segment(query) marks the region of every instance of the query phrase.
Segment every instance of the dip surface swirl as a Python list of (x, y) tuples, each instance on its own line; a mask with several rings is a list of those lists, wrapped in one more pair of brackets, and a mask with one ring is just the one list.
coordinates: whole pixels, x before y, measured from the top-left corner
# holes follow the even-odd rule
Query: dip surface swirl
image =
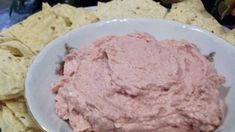
[(224, 77), (217, 74), (212, 63), (207, 60), (199, 51), (195, 45), (187, 41), (169, 40), (158, 41), (151, 35), (147, 33), (137, 32), (121, 36), (107, 36), (94, 42), (87, 47), (79, 49), (73, 49), (64, 58), (64, 68), (63, 73), (58, 82), (54, 85), (52, 90), (56, 93), (56, 112), (58, 116), (64, 120), (68, 120), (74, 132), (92, 131), (97, 132), (202, 132), (213, 131), (221, 124), (224, 117), (224, 102), (219, 96), (219, 89), (225, 81)]

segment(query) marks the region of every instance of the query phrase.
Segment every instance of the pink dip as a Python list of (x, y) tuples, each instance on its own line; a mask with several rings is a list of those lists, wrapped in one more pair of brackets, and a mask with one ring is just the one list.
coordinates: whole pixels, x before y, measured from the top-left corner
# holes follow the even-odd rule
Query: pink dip
[(147, 33), (133, 33), (123, 36), (108, 36), (94, 42), (88, 47), (79, 50), (73, 49), (64, 59), (64, 74), (53, 88), (53, 90), (56, 94), (56, 114), (64, 120), (68, 120), (74, 132), (86, 131), (105, 132), (193, 132), (210, 131), (214, 130), (221, 124), (224, 117), (224, 102), (220, 99), (218, 90), (225, 81), (224, 77), (216, 73), (212, 63), (207, 60), (199, 51), (195, 45), (186, 41), (169, 40), (157, 41), (154, 37)]

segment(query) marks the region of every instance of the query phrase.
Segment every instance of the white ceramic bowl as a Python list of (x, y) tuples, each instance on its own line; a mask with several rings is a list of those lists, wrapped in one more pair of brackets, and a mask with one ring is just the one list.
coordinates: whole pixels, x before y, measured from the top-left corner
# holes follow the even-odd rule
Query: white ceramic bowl
[(209, 32), (194, 26), (186, 25), (172, 21), (156, 19), (121, 19), (119, 20), (115, 20), (95, 23), (78, 28), (54, 40), (41, 51), (35, 59), (29, 69), (26, 77), (25, 86), (25, 95), (29, 109), (34, 117), (43, 129), (49, 132), (70, 132), (71, 130), (68, 124), (57, 116), (55, 112), (55, 107), (54, 96), (50, 89), (51, 85), (57, 81), (58, 77), (55, 73), (59, 61), (63, 58), (65, 51), (64, 45), (67, 43), (73, 47), (78, 48), (99, 38), (110, 34), (117, 35), (123, 35), (131, 32), (138, 31), (148, 32), (153, 35), (159, 40), (170, 38), (179, 40), (184, 39), (195, 43), (203, 54), (208, 54), (214, 51), (216, 52), (215, 58), (215, 67), (219, 74), (226, 76), (226, 82), (225, 86), (229, 87), (228, 91), (223, 91), (227, 94), (225, 98), (228, 107), (225, 119), (223, 125), (216, 131), (229, 132), (234, 132), (235, 130), (235, 90), (235, 47), (220, 38)]

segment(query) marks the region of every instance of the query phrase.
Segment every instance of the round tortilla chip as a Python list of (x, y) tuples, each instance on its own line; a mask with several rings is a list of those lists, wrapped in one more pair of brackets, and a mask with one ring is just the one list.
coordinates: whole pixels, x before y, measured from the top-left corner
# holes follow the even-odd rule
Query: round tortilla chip
[(1, 128), (3, 132), (24, 132), (28, 129), (14, 116), (14, 114), (11, 110), (4, 106), (2, 112), (2, 126)]

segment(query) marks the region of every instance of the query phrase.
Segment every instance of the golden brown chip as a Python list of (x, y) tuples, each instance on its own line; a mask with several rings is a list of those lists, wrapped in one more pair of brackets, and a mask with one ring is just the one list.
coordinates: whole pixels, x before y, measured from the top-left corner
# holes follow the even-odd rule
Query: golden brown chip
[[(12, 37), (15, 38), (19, 40), (24, 44), (31, 48), (34, 53), (38, 53), (41, 49), (51, 41), (57, 37), (63, 34), (72, 29), (76, 26), (80, 26), (86, 24), (91, 23), (93, 20), (94, 15), (91, 15), (89, 11), (84, 11), (85, 9), (81, 11), (80, 10), (76, 11), (75, 10), (75, 9), (69, 6), (61, 5), (56, 6), (51, 8), (46, 4), (44, 4), (44, 6), (43, 10), (29, 17), (25, 20), (11, 27), (3, 33), (8, 37)], [(69, 15), (65, 15), (67, 11)], [(62, 12), (64, 8), (64, 12), (62, 14)]]
[(165, 15), (167, 11), (167, 9), (159, 4), (151, 0), (113, 0), (113, 1), (106, 3), (99, 2), (97, 7), (97, 11), (96, 13), (100, 20), (108, 20), (118, 18), (137, 17), (142, 17), (159, 18), (163, 18)]
[(4, 105), (2, 112), (2, 128), (1, 128), (3, 132), (24, 132), (28, 129), (14, 116), (14, 114), (10, 109), (5, 106)]
[(223, 27), (218, 23), (214, 17), (209, 14), (204, 8), (203, 4), (202, 4), (201, 0), (185, 0), (185, 1), (177, 3), (172, 5), (172, 7), (170, 11), (166, 16), (166, 19), (168, 19), (181, 22), (184, 23), (198, 26), (218, 35), (224, 33)]

